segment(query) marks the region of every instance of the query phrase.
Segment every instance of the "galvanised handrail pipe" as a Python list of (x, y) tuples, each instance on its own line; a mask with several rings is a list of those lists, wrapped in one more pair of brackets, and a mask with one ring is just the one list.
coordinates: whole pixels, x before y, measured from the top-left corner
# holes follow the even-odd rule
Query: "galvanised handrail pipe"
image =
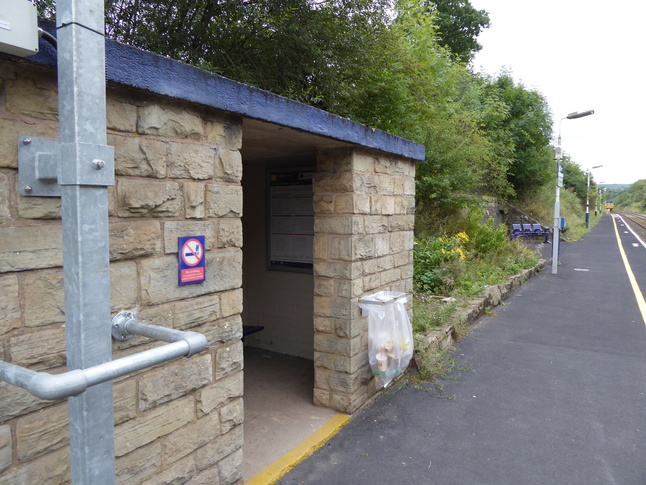
[(115, 340), (125, 340), (136, 335), (171, 343), (166, 345), (84, 369), (77, 369), (54, 375), (44, 372), (38, 372), (0, 360), (0, 380), (21, 387), (40, 399), (49, 400), (56, 400), (78, 395), (91, 387), (182, 356), (188, 357), (207, 349), (207, 338), (200, 333), (183, 331), (138, 322), (132, 312), (121, 312), (112, 319), (112, 335)]

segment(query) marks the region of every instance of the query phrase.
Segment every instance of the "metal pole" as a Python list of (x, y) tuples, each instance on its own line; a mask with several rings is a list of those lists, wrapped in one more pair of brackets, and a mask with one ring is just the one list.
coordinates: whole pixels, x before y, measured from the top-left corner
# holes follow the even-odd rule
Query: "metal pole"
[[(105, 61), (103, 0), (59, 0), (57, 5), (59, 104), (61, 155), (59, 181), (61, 188), (62, 207), (67, 363), (69, 370), (83, 369), (111, 361), (110, 294), (108, 239), (108, 182), (103, 182), (90, 171), (112, 170), (112, 166), (106, 167), (100, 150), (106, 143)], [(88, 389), (78, 396), (69, 398), (71, 468), (72, 484), (99, 484), (115, 484), (112, 382), (107, 382)]]
[[(557, 274), (557, 270), (559, 257), (560, 235), (560, 186), (557, 174), (556, 195), (554, 209), (554, 222), (552, 252), (552, 263), (551, 274)], [(560, 158), (559, 157), (557, 172), (561, 170)]]
[(590, 169), (588, 169), (587, 174), (587, 178), (586, 199), (586, 212), (585, 219), (586, 229), (590, 228), (589, 227), (589, 197), (590, 177)]

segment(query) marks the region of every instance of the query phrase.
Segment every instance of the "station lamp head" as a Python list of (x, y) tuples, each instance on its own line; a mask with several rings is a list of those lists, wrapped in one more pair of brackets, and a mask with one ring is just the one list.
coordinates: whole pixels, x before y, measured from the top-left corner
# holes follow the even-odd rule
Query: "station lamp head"
[(569, 119), (575, 119), (580, 118), (594, 114), (594, 110), (586, 110), (588, 111), (579, 112), (575, 112), (568, 114), (566, 118)]

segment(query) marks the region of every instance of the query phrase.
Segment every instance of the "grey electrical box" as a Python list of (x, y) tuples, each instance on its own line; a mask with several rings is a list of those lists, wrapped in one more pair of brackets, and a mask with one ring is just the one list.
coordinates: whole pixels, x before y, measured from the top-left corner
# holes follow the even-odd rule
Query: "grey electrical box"
[(35, 5), (27, 0), (0, 0), (0, 52), (11, 54), (17, 56), (24, 57), (36, 54), (38, 51), (38, 37), (37, 10)]

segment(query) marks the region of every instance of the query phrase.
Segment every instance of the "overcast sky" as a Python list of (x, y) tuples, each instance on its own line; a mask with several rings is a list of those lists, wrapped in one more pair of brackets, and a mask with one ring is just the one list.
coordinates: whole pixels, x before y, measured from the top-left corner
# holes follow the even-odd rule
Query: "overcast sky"
[(597, 165), (604, 165), (592, 172), (598, 183), (631, 183), (646, 178), (646, 64), (646, 36), (643, 25), (646, 18), (646, 3), (642, 0), (618, 0), (611, 2), (580, 0), (470, 0), (475, 9), (483, 9), (489, 13), (491, 24), (478, 38), (483, 47), (473, 62), (475, 70), (494, 75), (508, 67), (516, 81), (545, 95), (553, 114), (555, 140), (559, 130), (559, 120), (576, 111), (596, 110), (593, 116), (561, 121), (562, 149), (585, 170)]

